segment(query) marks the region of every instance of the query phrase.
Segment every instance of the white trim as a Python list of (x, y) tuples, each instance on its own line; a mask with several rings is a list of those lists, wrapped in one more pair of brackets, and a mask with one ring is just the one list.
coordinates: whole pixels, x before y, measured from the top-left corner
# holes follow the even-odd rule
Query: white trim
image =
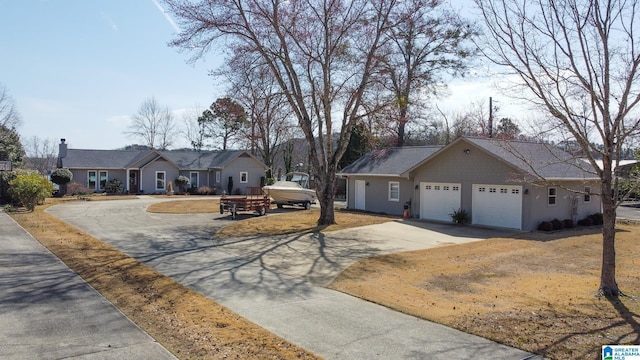
[[(189, 175), (190, 175), (189, 178), (190, 182), (189, 187), (199, 187), (199, 183), (200, 173), (197, 171), (191, 171)], [(194, 185), (192, 181), (193, 179), (193, 174), (197, 175), (196, 176), (196, 182)]]
[[(547, 187), (547, 206), (553, 207), (551, 206), (556, 206), (558, 202), (558, 194), (557, 187)], [(551, 203), (551, 199), (553, 199), (553, 204)], [(551, 190), (553, 189), (553, 194), (550, 193), (552, 192)]]
[[(98, 178), (98, 171), (96, 170), (87, 170), (87, 180), (86, 185), (88, 189), (97, 190)], [(91, 177), (90, 174), (91, 172), (95, 173), (94, 176), (94, 184), (95, 185), (91, 186), (90, 181)]]
[[(97, 181), (98, 190), (104, 190), (109, 180), (108, 174), (108, 170), (98, 170), (98, 183)], [(105, 175), (105, 182), (104, 186), (102, 186), (101, 181), (101, 173), (104, 173)]]
[[(400, 183), (397, 181), (389, 181), (388, 184), (388, 201), (390, 201), (399, 202), (400, 198)], [(392, 197), (392, 187), (394, 184), (396, 185), (397, 197), (395, 198)]]
[[(248, 183), (249, 181), (249, 173), (245, 171), (241, 172), (240, 173), (240, 183)], [(244, 182), (243, 179), (243, 174), (244, 176)]]
[[(155, 174), (155, 189), (156, 191), (161, 190), (166, 190), (167, 186), (166, 171), (156, 171)], [(158, 186), (158, 180), (159, 180), (158, 176), (159, 174), (163, 174), (163, 180), (162, 178), (163, 186), (164, 187), (160, 188)]]
[(591, 187), (589, 186), (585, 186), (584, 188), (583, 201), (585, 203), (591, 203), (591, 198), (592, 196), (591, 191)]
[(221, 181), (221, 173), (220, 171), (216, 171), (215, 174), (215, 181), (216, 183), (220, 183)]

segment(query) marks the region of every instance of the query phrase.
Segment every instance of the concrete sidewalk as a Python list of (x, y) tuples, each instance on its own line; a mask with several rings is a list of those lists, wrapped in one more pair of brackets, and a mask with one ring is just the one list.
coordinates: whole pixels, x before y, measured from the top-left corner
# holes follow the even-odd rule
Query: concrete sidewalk
[(174, 356), (138, 327), (45, 248), (4, 212), (0, 209), (0, 325), (0, 359), (59, 359), (63, 358), (86, 359), (175, 359)]

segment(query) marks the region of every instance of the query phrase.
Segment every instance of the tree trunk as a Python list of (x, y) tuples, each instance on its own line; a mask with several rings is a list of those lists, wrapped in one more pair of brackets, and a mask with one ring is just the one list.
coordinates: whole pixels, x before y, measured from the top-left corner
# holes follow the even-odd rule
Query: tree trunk
[(316, 183), (316, 189), (321, 210), (320, 216), (317, 223), (319, 226), (335, 224), (334, 202), (335, 184), (335, 178), (336, 170), (328, 170), (324, 178), (322, 179), (317, 179), (318, 183)]
[(398, 136), (396, 146), (398, 147), (402, 147), (404, 146), (405, 138), (405, 131), (407, 120), (406, 118), (408, 110), (406, 105), (402, 105), (401, 104), (399, 113), (398, 132)]
[(603, 238), (603, 248), (601, 274), (601, 279), (599, 293), (607, 297), (618, 297), (621, 293), (615, 280), (616, 266), (615, 243), (615, 213), (614, 200), (611, 193), (611, 181), (603, 180), (602, 184), (603, 230), (602, 228)]

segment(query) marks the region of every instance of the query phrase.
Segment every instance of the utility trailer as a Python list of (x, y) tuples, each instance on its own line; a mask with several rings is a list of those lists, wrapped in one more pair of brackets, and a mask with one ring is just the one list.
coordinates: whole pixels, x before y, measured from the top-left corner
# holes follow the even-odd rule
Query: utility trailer
[(268, 196), (264, 195), (261, 187), (247, 187), (247, 195), (225, 195), (220, 198), (220, 213), (223, 214), (227, 212), (231, 215), (232, 219), (236, 219), (238, 211), (246, 212), (251, 211), (255, 212), (260, 216), (265, 215), (270, 208), (270, 199)]

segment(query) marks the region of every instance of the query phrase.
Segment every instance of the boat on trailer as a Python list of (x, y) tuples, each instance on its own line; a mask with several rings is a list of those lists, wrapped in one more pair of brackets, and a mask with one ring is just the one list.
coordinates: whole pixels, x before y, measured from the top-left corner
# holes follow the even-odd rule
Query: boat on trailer
[(264, 194), (271, 197), (279, 209), (286, 205), (297, 205), (302, 206), (306, 209), (310, 208), (311, 204), (316, 202), (317, 198), (316, 191), (309, 188), (309, 175), (301, 172), (292, 172), (287, 174), (273, 184), (262, 187)]

